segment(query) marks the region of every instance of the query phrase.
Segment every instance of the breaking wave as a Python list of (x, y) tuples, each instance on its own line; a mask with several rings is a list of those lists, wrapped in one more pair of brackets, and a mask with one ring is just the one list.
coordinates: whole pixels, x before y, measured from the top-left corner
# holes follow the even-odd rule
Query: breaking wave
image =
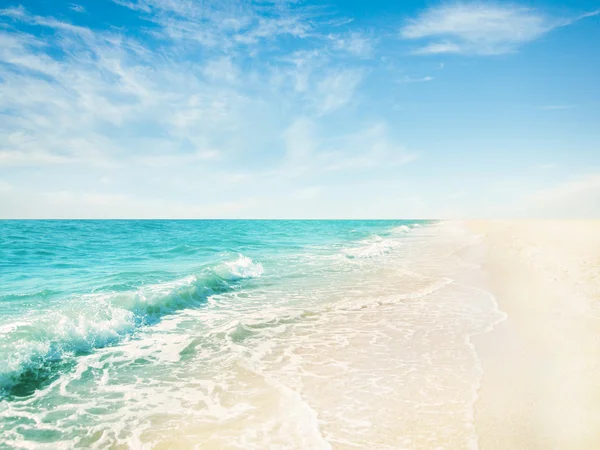
[(205, 267), (199, 274), (168, 282), (139, 287), (136, 291), (95, 293), (69, 298), (59, 310), (30, 316), (25, 320), (3, 325), (0, 329), (0, 395), (27, 395), (45, 382), (52, 380), (58, 370), (76, 356), (89, 353), (96, 349), (116, 344), (131, 337), (142, 327), (155, 324), (163, 317), (183, 309), (197, 307), (203, 304), (210, 296), (239, 288), (242, 280), (262, 276), (263, 266), (240, 254), (236, 260)]

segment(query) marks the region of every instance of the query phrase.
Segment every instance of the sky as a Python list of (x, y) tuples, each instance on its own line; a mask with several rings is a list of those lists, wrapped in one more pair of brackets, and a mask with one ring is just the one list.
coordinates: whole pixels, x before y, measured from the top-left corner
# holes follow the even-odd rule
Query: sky
[(168, 0), (19, 1), (3, 0), (0, 6), (0, 218), (600, 218), (600, 2), (590, 0), (507, 2), (368, 1)]

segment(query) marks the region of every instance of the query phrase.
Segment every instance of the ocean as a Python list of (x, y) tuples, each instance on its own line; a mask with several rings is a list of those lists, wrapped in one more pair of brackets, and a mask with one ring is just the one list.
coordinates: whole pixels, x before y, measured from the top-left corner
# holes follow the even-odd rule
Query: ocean
[(482, 371), (470, 337), (487, 331), (502, 318), (492, 295), (482, 288), (479, 263), (482, 250), (478, 238), (455, 226), (437, 221), (171, 220), (54, 220), (10, 221), (0, 221), (0, 448), (75, 448), (326, 449), (477, 448), (472, 412)]

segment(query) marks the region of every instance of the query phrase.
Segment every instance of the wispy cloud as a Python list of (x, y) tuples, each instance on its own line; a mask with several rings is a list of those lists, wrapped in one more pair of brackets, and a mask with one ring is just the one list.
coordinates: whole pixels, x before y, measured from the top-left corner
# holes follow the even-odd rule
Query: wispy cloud
[(417, 49), (412, 53), (417, 54), (421, 54), (425, 55), (428, 54), (451, 53), (461, 53), (465, 49), (458, 44), (446, 41), (446, 42), (431, 43)]
[(86, 11), (85, 7), (81, 6), (83, 5), (75, 4), (71, 4), (69, 8), (74, 11), (80, 13), (85, 13)]
[(582, 18), (598, 14), (597, 11), (571, 19), (551, 17), (534, 9), (511, 5), (476, 3), (460, 3), (433, 7), (424, 11), (417, 17), (408, 21), (400, 30), (400, 36), (404, 39), (430, 41), (413, 51), (418, 54), (452, 53), (490, 55), (506, 53), (514, 51), (524, 44), (535, 40), (557, 27), (567, 25)]
[(397, 81), (400, 83), (416, 83), (433, 81), (434, 77), (429, 76), (421, 77), (412, 77), (406, 76)]
[(257, 3), (246, 1), (227, 0), (213, 1), (132, 0), (112, 0), (116, 3), (144, 14), (147, 20), (152, 21), (160, 27), (159, 35), (166, 39), (185, 40), (197, 43), (210, 48), (230, 48), (240, 44), (252, 45), (262, 40), (267, 40), (286, 35), (300, 38), (308, 36), (314, 28), (311, 17), (301, 6), (292, 1), (266, 1)]
[[(165, 216), (196, 217), (242, 215), (280, 208), (290, 215), (301, 214), (289, 201), (291, 197), (307, 206), (328, 200), (311, 213), (325, 216), (354, 190), (361, 195), (362, 184), (377, 180), (398, 190), (388, 190), (375, 215), (397, 202), (400, 193), (416, 188), (401, 175), (428, 177), (422, 164), (407, 165), (420, 155), (402, 144), (407, 137), (416, 142), (420, 117), (407, 117), (415, 104), (425, 113), (439, 93), (422, 103), (422, 94), (443, 78), (458, 83), (459, 64), (447, 73), (439, 57), (407, 67), (415, 58), (400, 61), (396, 41), (392, 47), (385, 31), (364, 29), (350, 20), (317, 14), (323, 10), (295, 0), (112, 0), (132, 25), (124, 28), (100, 21), (73, 3), (71, 13), (55, 17), (21, 7), (0, 9), (0, 179), (0, 214), (21, 214), (137, 217)], [(535, 10), (498, 4), (433, 7), (405, 24), (400, 33), (418, 53), (494, 54), (512, 51), (555, 28), (580, 19), (556, 19)], [(559, 104), (532, 107), (550, 111), (576, 107)], [(447, 126), (434, 116), (430, 127)], [(393, 105), (403, 104), (404, 112), (392, 112)], [(368, 197), (379, 197), (375, 186)], [(425, 193), (421, 202), (430, 207)]]
[(355, 132), (331, 138), (323, 138), (318, 129), (317, 124), (307, 118), (299, 118), (284, 133), (287, 151), (287, 160), (290, 164), (283, 169), (285, 174), (296, 174), (306, 172), (316, 175), (332, 172), (345, 171), (367, 171), (371, 169), (383, 167), (392, 168), (414, 161), (418, 155), (395, 142), (389, 135), (388, 127), (382, 123), (367, 126)]
[(346, 69), (344, 70), (334, 71), (321, 80), (318, 85), (316, 92), (317, 97), (315, 99), (318, 104), (318, 108), (321, 114), (323, 114), (338, 109), (346, 105), (350, 100), (363, 77), (362, 71), (358, 70), (350, 70)]
[(354, 133), (348, 134), (328, 143), (329, 149), (323, 152), (319, 165), (328, 171), (351, 170), (366, 170), (383, 167), (392, 168), (414, 161), (419, 155), (415, 152), (407, 149), (393, 140), (387, 125), (383, 123), (378, 123), (366, 127)]
[[(42, 215), (68, 215), (69, 207), (76, 216), (111, 216), (110, 203), (116, 216), (151, 217), (153, 208), (168, 216), (206, 216), (249, 211), (230, 198), (249, 198), (262, 189), (271, 193), (276, 185), (284, 194), (306, 199), (317, 194), (316, 186), (326, 186), (327, 174), (366, 170), (389, 163), (390, 167), (409, 159), (402, 146), (390, 137), (383, 121), (378, 132), (365, 128), (348, 135), (347, 108), (360, 106), (362, 88), (373, 60), (376, 40), (359, 30), (324, 24), (295, 2), (215, 2), (143, 0), (117, 3), (144, 18), (142, 31), (106, 26), (95, 28), (58, 18), (38, 15), (22, 7), (0, 10), (0, 172), (39, 174), (25, 182), (8, 177), (19, 201), (8, 195), (0, 198), (0, 208), (20, 216), (27, 213), (18, 205), (28, 203)], [(140, 198), (136, 193), (153, 191), (155, 199)], [(199, 200), (209, 193), (216, 198), (212, 204)], [(343, 131), (330, 124), (340, 123), (346, 127)], [(170, 198), (182, 198), (179, 207)], [(157, 193), (156, 185), (169, 187)]]
[(336, 49), (343, 50), (353, 55), (363, 58), (370, 58), (373, 56), (374, 52), (375, 39), (358, 32), (354, 32), (344, 35), (334, 35), (330, 34), (328, 37), (332, 40)]
[[(369, 45), (357, 35), (347, 33), (345, 38), (314, 41), (306, 54), (327, 54), (316, 63), (314, 58), (302, 64), (290, 56), (298, 51), (296, 46), (279, 49), (280, 56), (268, 65), (256, 65), (247, 48), (270, 52), (278, 46), (275, 39), (283, 33), (302, 38), (311, 27), (303, 12), (295, 12), (294, 6), (264, 5), (259, 9), (248, 2), (218, 3), (175, 2), (154, 0), (120, 4), (139, 11), (163, 27), (160, 39), (171, 39), (169, 58), (154, 50), (155, 43), (148, 43), (114, 29), (99, 31), (30, 13), (22, 7), (0, 10), (0, 17), (6, 18), (6, 27), (0, 30), (0, 74), (2, 80), (0, 106), (6, 113), (0, 126), (0, 165), (109, 164), (112, 159), (122, 164), (206, 164), (229, 158), (251, 157), (248, 146), (258, 148), (269, 135), (273, 138), (280, 133), (277, 121), (263, 120), (259, 127), (254, 124), (257, 113), (276, 118), (281, 98), (295, 103), (295, 110), (317, 115), (330, 114), (351, 102), (363, 76), (363, 71), (347, 63), (343, 69), (327, 66), (335, 54), (361, 53)], [(200, 34), (206, 21), (213, 36), (210, 43), (200, 40), (181, 54), (180, 40), (189, 38), (174, 31), (192, 26)], [(43, 43), (33, 35), (16, 30), (21, 23), (52, 31)], [(192, 48), (198, 48), (203, 58), (188, 57)], [(310, 82), (298, 90), (302, 71)], [(272, 84), (274, 74), (284, 75), (281, 83)], [(321, 51), (322, 45), (330, 45), (330, 52)], [(205, 156), (219, 153), (219, 158)]]

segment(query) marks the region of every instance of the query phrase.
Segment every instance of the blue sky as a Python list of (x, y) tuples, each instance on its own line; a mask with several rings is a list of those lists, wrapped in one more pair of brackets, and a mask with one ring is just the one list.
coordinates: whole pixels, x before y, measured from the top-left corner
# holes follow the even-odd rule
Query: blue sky
[(99, 0), (84, 2), (4, 1), (0, 14), (0, 217), (293, 217), (304, 218), (600, 217), (600, 3), (585, 0), (565, 2), (450, 2), (334, 1), (330, 2), (206, 0)]

